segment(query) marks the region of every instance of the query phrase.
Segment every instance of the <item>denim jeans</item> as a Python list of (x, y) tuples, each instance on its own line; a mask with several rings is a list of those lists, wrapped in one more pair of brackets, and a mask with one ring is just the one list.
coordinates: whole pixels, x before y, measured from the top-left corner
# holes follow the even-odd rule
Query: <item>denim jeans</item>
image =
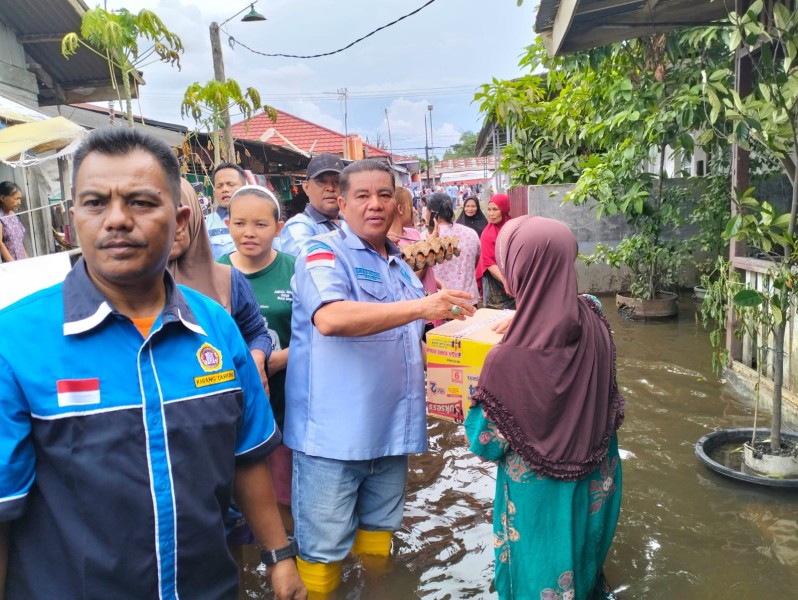
[(346, 461), (310, 456), (298, 451), (293, 451), (292, 508), (300, 557), (307, 562), (331, 563), (344, 559), (352, 547), (357, 529), (376, 531), (396, 531), (400, 526), (402, 520), (408, 464), (407, 456), (390, 456), (368, 460)]

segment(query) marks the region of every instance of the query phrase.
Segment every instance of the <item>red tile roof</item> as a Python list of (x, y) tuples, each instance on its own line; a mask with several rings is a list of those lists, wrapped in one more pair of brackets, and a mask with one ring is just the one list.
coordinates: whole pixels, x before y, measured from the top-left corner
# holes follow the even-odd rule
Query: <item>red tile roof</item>
[[(247, 120), (232, 125), (233, 137), (239, 139), (258, 140), (269, 128), (274, 128), (275, 133), (265, 140), (274, 145), (288, 147), (294, 146), (308, 153), (316, 154), (325, 153), (331, 153), (343, 156), (346, 137), (342, 134), (300, 118), (280, 110), (276, 110), (278, 117), (276, 122), (272, 122), (266, 113), (259, 114)], [(388, 152), (364, 142), (363, 147), (369, 157), (388, 157)]]

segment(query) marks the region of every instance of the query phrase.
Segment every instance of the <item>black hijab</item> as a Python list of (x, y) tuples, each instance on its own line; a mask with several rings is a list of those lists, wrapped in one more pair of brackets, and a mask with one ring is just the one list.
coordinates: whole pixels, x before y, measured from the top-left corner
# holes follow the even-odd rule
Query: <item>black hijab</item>
[[(464, 225), (472, 229), (477, 233), (478, 237), (481, 237), (482, 232), (488, 224), (486, 217), (482, 212), (478, 199), (475, 197), (471, 196), (465, 199), (462, 211), (456, 220), (457, 223)], [(473, 200), (476, 204), (477, 210), (473, 217), (468, 217), (466, 214), (464, 209), (465, 205), (469, 200)]]

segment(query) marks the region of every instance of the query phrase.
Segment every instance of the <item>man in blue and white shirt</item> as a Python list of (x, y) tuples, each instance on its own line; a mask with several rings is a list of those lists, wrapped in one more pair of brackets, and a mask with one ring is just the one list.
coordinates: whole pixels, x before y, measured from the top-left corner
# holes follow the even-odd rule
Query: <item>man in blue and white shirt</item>
[(214, 200), (216, 205), (214, 209), (205, 219), (206, 227), (210, 240), (213, 257), (216, 259), (236, 251), (235, 245), (225, 222), (229, 215), (228, 210), (233, 193), (247, 183), (246, 175), (241, 167), (232, 163), (221, 163), (215, 169), (212, 176)]
[(109, 128), (92, 132), (75, 154), (73, 178), (75, 205), (71, 212), (84, 255), (62, 283), (35, 293), (0, 311), (0, 466), (0, 589), (8, 600), (67, 598), (162, 599), (237, 599), (238, 572), (225, 544), (223, 520), (232, 494), (261, 544), (270, 549), (272, 584), (279, 599), (307, 598), (292, 559), (292, 545), (287, 542), (274, 499), (266, 457), (281, 439), (253, 361), (233, 320), (219, 304), (176, 283), (165, 268), (176, 233), (186, 230), (189, 208), (180, 206), (180, 175), (178, 161), (167, 145), (134, 129)]

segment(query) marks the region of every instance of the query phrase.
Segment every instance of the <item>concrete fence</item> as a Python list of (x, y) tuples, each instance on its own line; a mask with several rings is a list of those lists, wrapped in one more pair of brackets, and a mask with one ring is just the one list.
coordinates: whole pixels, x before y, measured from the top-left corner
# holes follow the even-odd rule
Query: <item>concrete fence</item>
[[(555, 219), (566, 223), (572, 230), (578, 242), (580, 252), (586, 255), (591, 254), (599, 242), (614, 247), (624, 238), (634, 233), (634, 229), (628, 225), (623, 215), (604, 216), (598, 220), (596, 210), (597, 204), (594, 200), (581, 207), (565, 201), (566, 195), (574, 188), (574, 184), (555, 184), (518, 187), (510, 190), (508, 195), (511, 199), (511, 216), (518, 216), (527, 214)], [(631, 272), (627, 268), (618, 269), (602, 264), (587, 265), (580, 259), (577, 264), (580, 292), (603, 293), (623, 291), (628, 288), (631, 277)], [(684, 286), (690, 288), (696, 284), (697, 277), (693, 265), (685, 265), (682, 277)], [(677, 232), (668, 233), (686, 241), (694, 234), (693, 228), (682, 228)], [(681, 180), (673, 180), (669, 185), (682, 185)]]

